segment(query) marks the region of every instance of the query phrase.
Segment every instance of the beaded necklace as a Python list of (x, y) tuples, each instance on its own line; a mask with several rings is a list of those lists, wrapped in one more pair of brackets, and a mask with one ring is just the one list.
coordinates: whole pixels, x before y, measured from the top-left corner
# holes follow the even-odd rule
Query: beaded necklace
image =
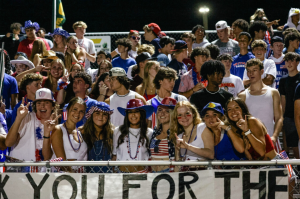
[(135, 157), (132, 157), (131, 152), (130, 139), (130, 135), (127, 135), (128, 138), (127, 143), (128, 153), (131, 159), (133, 160), (137, 158), (139, 151), (140, 146), (140, 142), (138, 141), (136, 153)]
[(68, 134), (68, 136), (69, 142), (72, 148), (75, 152), (79, 151), (80, 147), (81, 147), (81, 143), (78, 130), (76, 127), (78, 140), (79, 144), (79, 147), (76, 149), (74, 148), (70, 139), (69, 133), (67, 127), (66, 128), (66, 123), (64, 123), (64, 125)]

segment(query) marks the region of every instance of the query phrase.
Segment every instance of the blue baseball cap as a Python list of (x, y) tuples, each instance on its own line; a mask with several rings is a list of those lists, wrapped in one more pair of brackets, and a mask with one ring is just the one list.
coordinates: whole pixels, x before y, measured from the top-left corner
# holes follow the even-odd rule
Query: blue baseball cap
[(175, 45), (174, 50), (171, 51), (178, 51), (179, 50), (188, 48), (187, 45), (187, 43), (185, 41), (181, 40), (177, 40), (176, 42), (175, 40)]
[(213, 102), (209, 102), (202, 110), (200, 114), (201, 114), (201, 116), (202, 118), (205, 114), (207, 110), (214, 110), (222, 114), (223, 116), (224, 114), (224, 112), (222, 107), (221, 104)]
[(271, 38), (271, 44), (272, 46), (275, 42), (279, 42), (284, 43), (283, 39), (281, 39), (283, 38), (279, 36), (275, 36)]

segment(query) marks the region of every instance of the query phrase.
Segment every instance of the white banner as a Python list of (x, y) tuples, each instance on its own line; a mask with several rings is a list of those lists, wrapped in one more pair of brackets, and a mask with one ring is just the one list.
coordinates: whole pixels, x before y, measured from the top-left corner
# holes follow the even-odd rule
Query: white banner
[(84, 36), (90, 39), (94, 42), (95, 46), (96, 54), (101, 50), (106, 51), (104, 52), (109, 52), (110, 54), (111, 50), (111, 37), (109, 36)]
[(99, 198), (120, 199), (128, 199), (173, 198), (186, 199), (190, 198), (227, 199), (239, 199), (243, 198), (252, 199), (264, 199), (268, 198), (277, 199), (281, 199), (288, 198), (288, 178), (286, 169), (258, 169), (248, 170), (209, 170), (184, 172), (166, 173), (132, 174), (87, 174), (55, 173), (2, 173), (0, 179), (0, 197), (13, 199), (17, 198), (28, 199), (36, 198), (46, 199), (50, 198), (58, 199), (69, 198), (73, 199), (82, 198), (95, 199)]

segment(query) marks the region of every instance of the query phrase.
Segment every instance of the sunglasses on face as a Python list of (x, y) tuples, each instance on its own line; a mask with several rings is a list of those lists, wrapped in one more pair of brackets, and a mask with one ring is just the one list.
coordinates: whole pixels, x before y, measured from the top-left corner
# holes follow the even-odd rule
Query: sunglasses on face
[(140, 40), (140, 37), (134, 36), (132, 36), (130, 37), (134, 40)]

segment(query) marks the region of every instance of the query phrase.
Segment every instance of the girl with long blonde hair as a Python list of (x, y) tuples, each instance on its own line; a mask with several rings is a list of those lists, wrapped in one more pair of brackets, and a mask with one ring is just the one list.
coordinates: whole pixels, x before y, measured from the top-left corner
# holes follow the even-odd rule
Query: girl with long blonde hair
[(176, 151), (175, 160), (199, 160), (214, 159), (214, 139), (212, 133), (203, 131), (207, 126), (203, 123), (195, 106), (188, 101), (179, 101), (176, 105), (172, 114), (170, 129), (170, 138), (176, 146)]
[(84, 48), (78, 46), (78, 40), (76, 36), (69, 36), (67, 40), (67, 48), (65, 58), (65, 66), (68, 72), (70, 72), (70, 69), (74, 62), (75, 63), (84, 63), (85, 61), (86, 56), (86, 52)]
[(43, 58), (51, 56), (55, 56), (55, 52), (50, 50), (48, 51), (45, 44), (42, 39), (38, 39), (33, 42), (33, 46), (31, 55), (29, 59), (33, 63), (35, 67), (38, 65), (40, 65)]

